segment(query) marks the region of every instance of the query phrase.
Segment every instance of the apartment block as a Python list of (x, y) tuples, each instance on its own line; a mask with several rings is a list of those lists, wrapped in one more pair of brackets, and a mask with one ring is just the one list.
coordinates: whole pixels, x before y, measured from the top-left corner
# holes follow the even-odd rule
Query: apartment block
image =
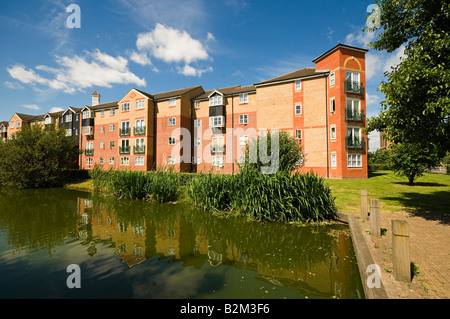
[(96, 165), (108, 169), (121, 169), (147, 171), (162, 167), (168, 167), (177, 172), (209, 172), (229, 174), (237, 173), (249, 141), (268, 131), (287, 131), (303, 148), (304, 158), (298, 162), (298, 172), (313, 172), (328, 178), (367, 178), (367, 138), (362, 132), (366, 124), (365, 57), (367, 50), (342, 44), (338, 45), (314, 59), (315, 67), (304, 68), (268, 80), (245, 86), (235, 86), (205, 90), (200, 86), (152, 94), (133, 88), (117, 101), (100, 104), (100, 95), (97, 91), (93, 92), (91, 105), (80, 108), (69, 107), (63, 112), (34, 116), (16, 113), (9, 122), (0, 125), (0, 130), (6, 130), (8, 137), (26, 123), (55, 123), (69, 135), (74, 136), (74, 144), (83, 151), (79, 159), (79, 168), (91, 169)]

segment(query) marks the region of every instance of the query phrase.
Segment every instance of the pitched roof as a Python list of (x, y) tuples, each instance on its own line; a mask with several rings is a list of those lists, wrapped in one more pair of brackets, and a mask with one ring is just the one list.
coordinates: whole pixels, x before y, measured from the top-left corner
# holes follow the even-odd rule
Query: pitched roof
[(366, 52), (370, 51), (367, 49), (361, 48), (347, 45), (339, 43), (339, 44), (329, 50), (313, 60), (312, 62), (316, 63), (320, 60), (324, 58), (338, 49), (341, 48), (354, 50), (366, 53)]
[(283, 82), (291, 80), (300, 79), (305, 77), (309, 77), (317, 75), (327, 74), (330, 72), (328, 71), (318, 71), (314, 68), (304, 68), (299, 70), (274, 78), (261, 82), (255, 84), (255, 86), (264, 85), (280, 82)]
[(242, 87), (238, 85), (237, 86), (233, 86), (224, 88), (209, 90), (202, 94), (194, 98), (193, 100), (201, 100), (208, 99), (210, 95), (216, 91), (226, 96), (231, 96), (242, 93), (246, 93), (256, 91), (256, 87), (252, 85), (243, 87)]
[(154, 100), (158, 100), (167, 99), (173, 97), (179, 96), (189, 92), (197, 88), (202, 87), (200, 86), (193, 86), (195, 87), (191, 87), (177, 90), (160, 93), (154, 94), (153, 97)]
[(118, 102), (120, 101), (112, 101), (114, 102), (109, 102), (100, 104), (93, 106), (86, 106), (82, 108), (79, 108), (80, 112), (87, 107), (88, 108), (95, 111), (96, 110), (105, 109), (107, 108), (118, 107)]
[(23, 121), (28, 122), (34, 120), (34, 118), (39, 117), (35, 115), (31, 115), (19, 113), (15, 113), (15, 115), (16, 115)]
[(2, 125), (6, 127), (10, 126), (9, 125), (9, 122), (5, 121), (1, 121), (3, 122), (0, 122), (0, 126), (2, 126)]

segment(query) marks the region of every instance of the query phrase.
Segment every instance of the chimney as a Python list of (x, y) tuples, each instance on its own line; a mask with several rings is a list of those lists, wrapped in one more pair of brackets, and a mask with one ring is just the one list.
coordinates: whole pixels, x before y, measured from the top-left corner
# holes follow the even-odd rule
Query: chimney
[(96, 105), (100, 104), (100, 95), (97, 91), (96, 89), (92, 94), (92, 106), (96, 106)]

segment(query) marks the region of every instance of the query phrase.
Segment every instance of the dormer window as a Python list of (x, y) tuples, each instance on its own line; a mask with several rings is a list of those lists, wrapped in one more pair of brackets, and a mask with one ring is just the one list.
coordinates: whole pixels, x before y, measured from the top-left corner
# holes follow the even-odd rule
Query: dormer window
[(72, 122), (72, 114), (68, 114), (66, 115), (65, 116), (65, 122)]
[(169, 107), (173, 107), (176, 106), (176, 99), (170, 99), (169, 102)]
[(224, 105), (223, 104), (223, 97), (220, 95), (215, 95), (211, 97), (209, 101), (210, 101), (209, 105), (212, 106)]
[(242, 94), (240, 94), (239, 99), (239, 103), (242, 104), (247, 104), (248, 102), (248, 94), (246, 93)]
[(51, 117), (49, 116), (48, 115), (45, 119), (44, 124), (47, 125), (51, 124)]
[(90, 110), (87, 110), (83, 111), (83, 119), (91, 118), (92, 116), (91, 117), (91, 112)]

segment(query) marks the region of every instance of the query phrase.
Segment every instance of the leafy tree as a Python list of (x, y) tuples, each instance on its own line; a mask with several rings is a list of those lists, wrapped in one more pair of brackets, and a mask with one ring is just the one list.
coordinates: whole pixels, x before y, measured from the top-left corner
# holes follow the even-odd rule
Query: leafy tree
[(290, 172), (294, 171), (298, 163), (303, 163), (304, 157), (302, 147), (298, 141), (286, 131), (282, 131), (278, 132), (268, 132), (260, 135), (259, 138), (249, 141), (245, 151), (245, 163), (240, 166), (257, 170), (263, 173), (272, 174), (279, 172)]
[(0, 183), (3, 185), (22, 188), (33, 188), (55, 186), (61, 183), (64, 170), (71, 163), (76, 160), (76, 156), (79, 152), (74, 146), (72, 137), (66, 136), (65, 131), (56, 129), (53, 125), (47, 126), (44, 128), (38, 125), (30, 126), (27, 125), (15, 134), (11, 140), (6, 140), (5, 143), (0, 143)]
[(388, 80), (382, 82), (379, 90), (385, 95), (385, 99), (382, 103), (382, 111), (378, 116), (369, 120), (367, 131), (382, 130), (386, 133), (386, 137), (394, 143), (433, 144), (437, 146), (438, 155), (442, 157), (450, 148), (450, 67), (450, 2), (446, 0), (375, 0), (380, 9), (380, 25), (365, 29), (368, 31), (382, 31), (375, 40), (368, 46), (377, 50), (391, 52), (403, 46), (405, 47), (405, 56), (399, 64), (386, 74)]
[(426, 170), (438, 166), (440, 162), (435, 147), (431, 146), (427, 147), (415, 144), (396, 144), (392, 146), (391, 162), (394, 170), (398, 175), (408, 177), (409, 185), (413, 186), (415, 179), (423, 175)]

